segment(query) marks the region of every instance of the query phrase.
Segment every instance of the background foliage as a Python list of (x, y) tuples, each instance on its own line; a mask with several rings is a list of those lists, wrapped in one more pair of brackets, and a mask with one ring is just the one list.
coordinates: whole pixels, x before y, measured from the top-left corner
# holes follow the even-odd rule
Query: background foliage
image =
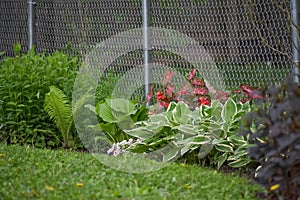
[(57, 147), (60, 143), (58, 135), (58, 131), (43, 108), (46, 93), (49, 92), (49, 86), (54, 85), (61, 89), (70, 98), (78, 66), (77, 58), (69, 56), (60, 52), (56, 52), (51, 55), (34, 53), (34, 49), (25, 54), (20, 55), (20, 45), (14, 46), (16, 56), (11, 58), (7, 57), (0, 61), (0, 94), (1, 98), (0, 103), (0, 140), (4, 141), (8, 144), (31, 144), (40, 147)]

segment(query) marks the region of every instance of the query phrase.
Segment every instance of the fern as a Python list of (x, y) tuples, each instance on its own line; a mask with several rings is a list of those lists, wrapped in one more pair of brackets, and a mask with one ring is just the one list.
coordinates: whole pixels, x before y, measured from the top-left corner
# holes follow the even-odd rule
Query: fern
[(58, 88), (54, 86), (50, 86), (50, 92), (46, 94), (45, 100), (44, 109), (48, 114), (50, 117), (50, 119), (54, 121), (63, 138), (63, 145), (64, 147), (68, 147), (72, 146), (73, 142), (73, 138), (71, 134), (71, 133), (73, 126), (73, 120), (72, 109), (68, 98), (63, 92), (63, 91)]

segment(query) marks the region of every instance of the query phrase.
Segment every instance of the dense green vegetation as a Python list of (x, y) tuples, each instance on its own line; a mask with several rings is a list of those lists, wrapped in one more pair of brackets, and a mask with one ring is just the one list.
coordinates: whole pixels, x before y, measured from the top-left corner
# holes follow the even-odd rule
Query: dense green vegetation
[[(255, 199), (256, 191), (264, 191), (261, 196), (271, 199), (297, 199), (300, 195), (299, 190), (299, 131), (299, 108), (293, 105), (299, 104), (300, 94), (299, 86), (291, 81), (285, 82), (279, 87), (256, 88), (248, 85), (263, 79), (272, 79), (268, 75), (276, 73), (265, 66), (252, 65), (238, 72), (238, 77), (242, 77), (251, 70), (268, 70), (267, 77), (260, 77), (254, 80), (245, 80), (245, 84), (233, 91), (225, 91), (217, 90), (212, 94), (204, 80), (194, 68), (186, 74), (187, 84), (177, 91), (174, 85), (173, 72), (167, 71), (159, 88), (153, 87), (145, 102), (139, 102), (135, 99), (112, 98), (111, 94), (121, 75), (112, 70), (100, 77), (98, 85), (95, 89), (95, 106), (84, 102), (89, 96), (78, 97), (78, 101), (72, 102), (73, 87), (80, 63), (78, 57), (70, 56), (61, 52), (51, 54), (30, 52), (21, 55), (19, 45), (14, 45), (16, 56), (12, 58), (5, 58), (0, 61), (0, 142), (0, 155), (1, 181), (0, 198), (13, 199), (156, 199)], [(104, 166), (90, 154), (75, 152), (87, 148), (95, 153), (104, 152), (103, 156), (118, 161), (119, 156), (135, 153), (141, 155), (155, 152), (166, 147), (171, 148), (154, 158), (159, 162), (172, 161), (179, 158), (177, 162), (157, 171), (140, 174), (130, 174), (113, 170), (114, 166)], [(75, 131), (74, 120), (79, 114), (84, 121), (83, 133)], [(256, 172), (255, 180), (265, 188), (263, 189), (251, 183), (249, 171)], [(90, 125), (88, 117), (94, 114), (99, 122)], [(233, 74), (222, 74), (225, 81), (230, 82)], [(231, 175), (220, 173), (224, 168), (236, 173)], [(144, 103), (151, 100), (155, 104), (147, 108)], [(239, 177), (238, 172), (248, 172), (247, 176)], [(281, 78), (285, 77), (285, 72), (277, 74)], [(82, 113), (83, 109), (89, 112)]]

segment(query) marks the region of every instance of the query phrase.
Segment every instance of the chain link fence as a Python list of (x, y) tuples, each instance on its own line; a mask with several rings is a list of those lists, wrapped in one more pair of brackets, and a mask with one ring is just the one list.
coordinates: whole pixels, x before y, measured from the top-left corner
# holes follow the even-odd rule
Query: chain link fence
[[(242, 84), (249, 84), (255, 86), (262, 83), (278, 83), (292, 70), (293, 66), (291, 51), (290, 22), (290, 0), (175, 0), (152, 0), (150, 7), (151, 18), (150, 22), (152, 27), (157, 27), (171, 29), (184, 34), (198, 42), (210, 54), (219, 72), (212, 72), (209, 65), (203, 67), (204, 73), (209, 72), (209, 80), (216, 85), (221, 78), (227, 89), (237, 88)], [(57, 50), (67, 49), (73, 54), (84, 55), (90, 47), (124, 31), (142, 27), (142, 1), (136, 0), (121, 0), (117, 1), (105, 0), (37, 0), (35, 7), (35, 48), (37, 52), (53, 52)], [(5, 51), (7, 56), (13, 56), (12, 44), (17, 43), (22, 43), (23, 51), (27, 51), (28, 34), (27, 25), (27, 0), (2, 0), (0, 3), (1, 7), (0, 18), (0, 51)], [(189, 69), (193, 67), (181, 57), (173, 53), (153, 48), (152, 53), (153, 62), (162, 64), (175, 69)], [(136, 66), (144, 64), (142, 50), (137, 50), (122, 56), (109, 66), (117, 72), (123, 72)], [(217, 73), (221, 76), (213, 76)]]

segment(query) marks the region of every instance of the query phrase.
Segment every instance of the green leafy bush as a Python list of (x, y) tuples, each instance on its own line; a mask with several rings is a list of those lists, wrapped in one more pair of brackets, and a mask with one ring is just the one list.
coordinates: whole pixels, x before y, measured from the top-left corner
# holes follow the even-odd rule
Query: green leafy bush
[(277, 199), (294, 200), (299, 199), (300, 195), (300, 109), (300, 90), (299, 85), (293, 82), (293, 78), (289, 77), (280, 87), (269, 87), (262, 91), (262, 96), (267, 96), (268, 98), (260, 99), (258, 111), (250, 113), (247, 124), (248, 128), (246, 135), (249, 135), (249, 142), (254, 146), (249, 149), (249, 154), (255, 161), (259, 162), (260, 166), (256, 171), (255, 180), (268, 190), (267, 199)]
[(107, 138), (110, 143), (114, 143), (129, 139), (131, 137), (123, 131), (132, 127), (135, 122), (146, 120), (148, 116), (147, 114), (148, 110), (145, 105), (138, 106), (138, 102), (134, 100), (118, 99), (106, 99), (101, 101), (96, 105), (96, 109), (93, 109), (91, 105), (85, 106), (98, 115), (99, 119), (99, 123), (95, 128), (99, 128), (106, 134)]
[(52, 55), (40, 54), (36, 54), (33, 50), (21, 56), (20, 52), (16, 52), (17, 56), (13, 58), (7, 57), (0, 61), (0, 94), (1, 98), (0, 103), (0, 140), (10, 144), (18, 143), (23, 144), (31, 144), (40, 147), (57, 147), (60, 143), (56, 128), (43, 108), (46, 93), (49, 92), (49, 86), (54, 85), (62, 89), (67, 96), (71, 97), (73, 85), (78, 65), (77, 58), (72, 58), (60, 52), (56, 52)]
[(240, 167), (248, 164), (250, 160), (247, 154), (248, 142), (246, 137), (240, 136), (237, 133), (242, 121), (242, 117), (251, 110), (249, 102), (244, 104), (235, 102), (230, 98), (223, 104), (217, 101), (212, 101), (211, 106), (202, 105), (194, 110), (191, 110), (188, 105), (182, 102), (176, 103), (172, 102), (166, 111), (161, 113), (149, 115), (149, 120), (135, 123), (135, 128), (124, 130), (129, 136), (142, 139), (142, 141), (132, 145), (128, 150), (139, 153), (155, 151), (168, 145), (172, 145), (172, 152), (163, 155), (162, 160), (169, 161), (175, 158), (183, 155), (197, 152), (196, 156), (200, 159), (209, 161), (211, 165), (216, 165), (219, 169), (225, 162), (232, 167)]

